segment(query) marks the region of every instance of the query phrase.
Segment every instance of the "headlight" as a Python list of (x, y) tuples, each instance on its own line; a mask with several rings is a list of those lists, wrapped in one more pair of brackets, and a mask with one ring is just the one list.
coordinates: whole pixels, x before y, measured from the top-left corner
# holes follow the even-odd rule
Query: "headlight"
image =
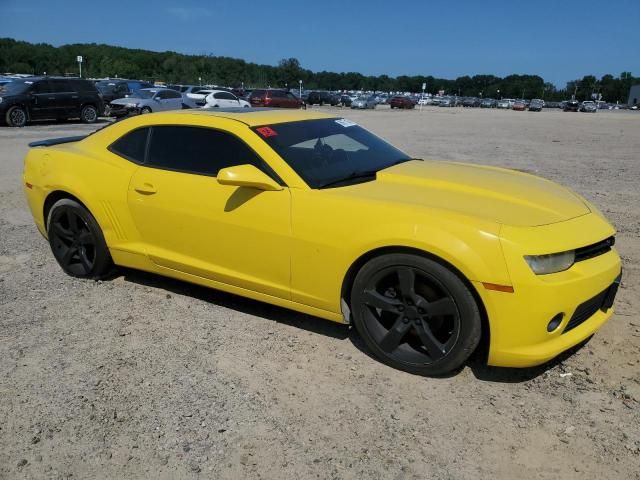
[(136, 108), (139, 106), (135, 103), (129, 103), (128, 102), (127, 107), (132, 108)]
[(562, 253), (541, 255), (526, 256), (524, 257), (529, 266), (535, 274), (540, 275), (555, 273), (567, 270), (574, 264), (575, 258), (575, 251), (571, 250)]

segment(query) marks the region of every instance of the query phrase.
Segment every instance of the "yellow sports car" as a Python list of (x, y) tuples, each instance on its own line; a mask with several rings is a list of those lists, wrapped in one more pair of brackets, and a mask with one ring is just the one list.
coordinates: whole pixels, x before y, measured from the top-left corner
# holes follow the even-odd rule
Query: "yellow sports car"
[(143, 115), (114, 123), (86, 137), (48, 140), (32, 143), (24, 164), (25, 193), (38, 229), (47, 238), (56, 259), (66, 274), (94, 279), (108, 275), (114, 264), (153, 272), (275, 304), (334, 321), (353, 324), (373, 353), (386, 364), (410, 372), (426, 375), (440, 374), (461, 366), (484, 338), (488, 348), (489, 365), (523, 367), (542, 363), (593, 335), (610, 316), (621, 273), (621, 262), (614, 248), (614, 229), (594, 206), (569, 190), (544, 179), (512, 170), (449, 162), (414, 159), (349, 120), (315, 112), (251, 109), (220, 111), (189, 110)]

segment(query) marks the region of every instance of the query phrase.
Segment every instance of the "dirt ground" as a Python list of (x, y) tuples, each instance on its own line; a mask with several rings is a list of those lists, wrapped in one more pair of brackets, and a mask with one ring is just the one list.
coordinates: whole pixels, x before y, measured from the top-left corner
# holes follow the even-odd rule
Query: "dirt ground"
[(550, 110), (541, 113), (426, 107), (423, 112), (382, 109), (361, 112), (328, 108), (373, 130), (414, 156), (491, 164), (527, 170), (567, 185), (595, 203), (618, 228), (617, 247), (624, 260), (623, 284), (616, 301), (617, 313), (582, 349), (540, 368), (521, 370), (488, 368), (476, 359), (448, 378), (421, 378), (390, 369), (368, 356), (350, 328), (261, 303), (143, 273), (127, 271), (107, 282), (77, 281), (63, 274), (32, 222), (22, 193), (21, 168), (29, 140), (80, 134), (96, 128), (71, 123), (38, 125), (20, 129), (0, 128), (0, 478), (199, 478), (516, 479), (640, 479), (640, 112), (564, 113)]

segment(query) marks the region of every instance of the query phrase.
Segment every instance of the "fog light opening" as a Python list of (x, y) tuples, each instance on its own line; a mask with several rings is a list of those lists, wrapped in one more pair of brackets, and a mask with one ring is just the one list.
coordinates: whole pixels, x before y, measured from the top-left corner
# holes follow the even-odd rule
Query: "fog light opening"
[(552, 332), (556, 330), (558, 328), (562, 321), (564, 317), (564, 313), (557, 313), (551, 320), (548, 324), (547, 326), (547, 330), (548, 332)]

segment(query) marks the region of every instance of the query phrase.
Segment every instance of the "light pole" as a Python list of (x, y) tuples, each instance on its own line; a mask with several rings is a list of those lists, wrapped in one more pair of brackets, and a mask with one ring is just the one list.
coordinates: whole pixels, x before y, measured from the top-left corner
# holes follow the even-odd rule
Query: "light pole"
[(497, 95), (501, 101), (500, 91), (501, 90), (497, 89)]
[(303, 84), (302, 80), (299, 80), (299, 94), (301, 100), (302, 98), (302, 82)]
[(202, 77), (199, 76), (198, 78), (199, 82), (200, 87), (202, 84)]
[(82, 78), (82, 67), (83, 57), (79, 55), (77, 56), (77, 60), (79, 67), (79, 77)]

